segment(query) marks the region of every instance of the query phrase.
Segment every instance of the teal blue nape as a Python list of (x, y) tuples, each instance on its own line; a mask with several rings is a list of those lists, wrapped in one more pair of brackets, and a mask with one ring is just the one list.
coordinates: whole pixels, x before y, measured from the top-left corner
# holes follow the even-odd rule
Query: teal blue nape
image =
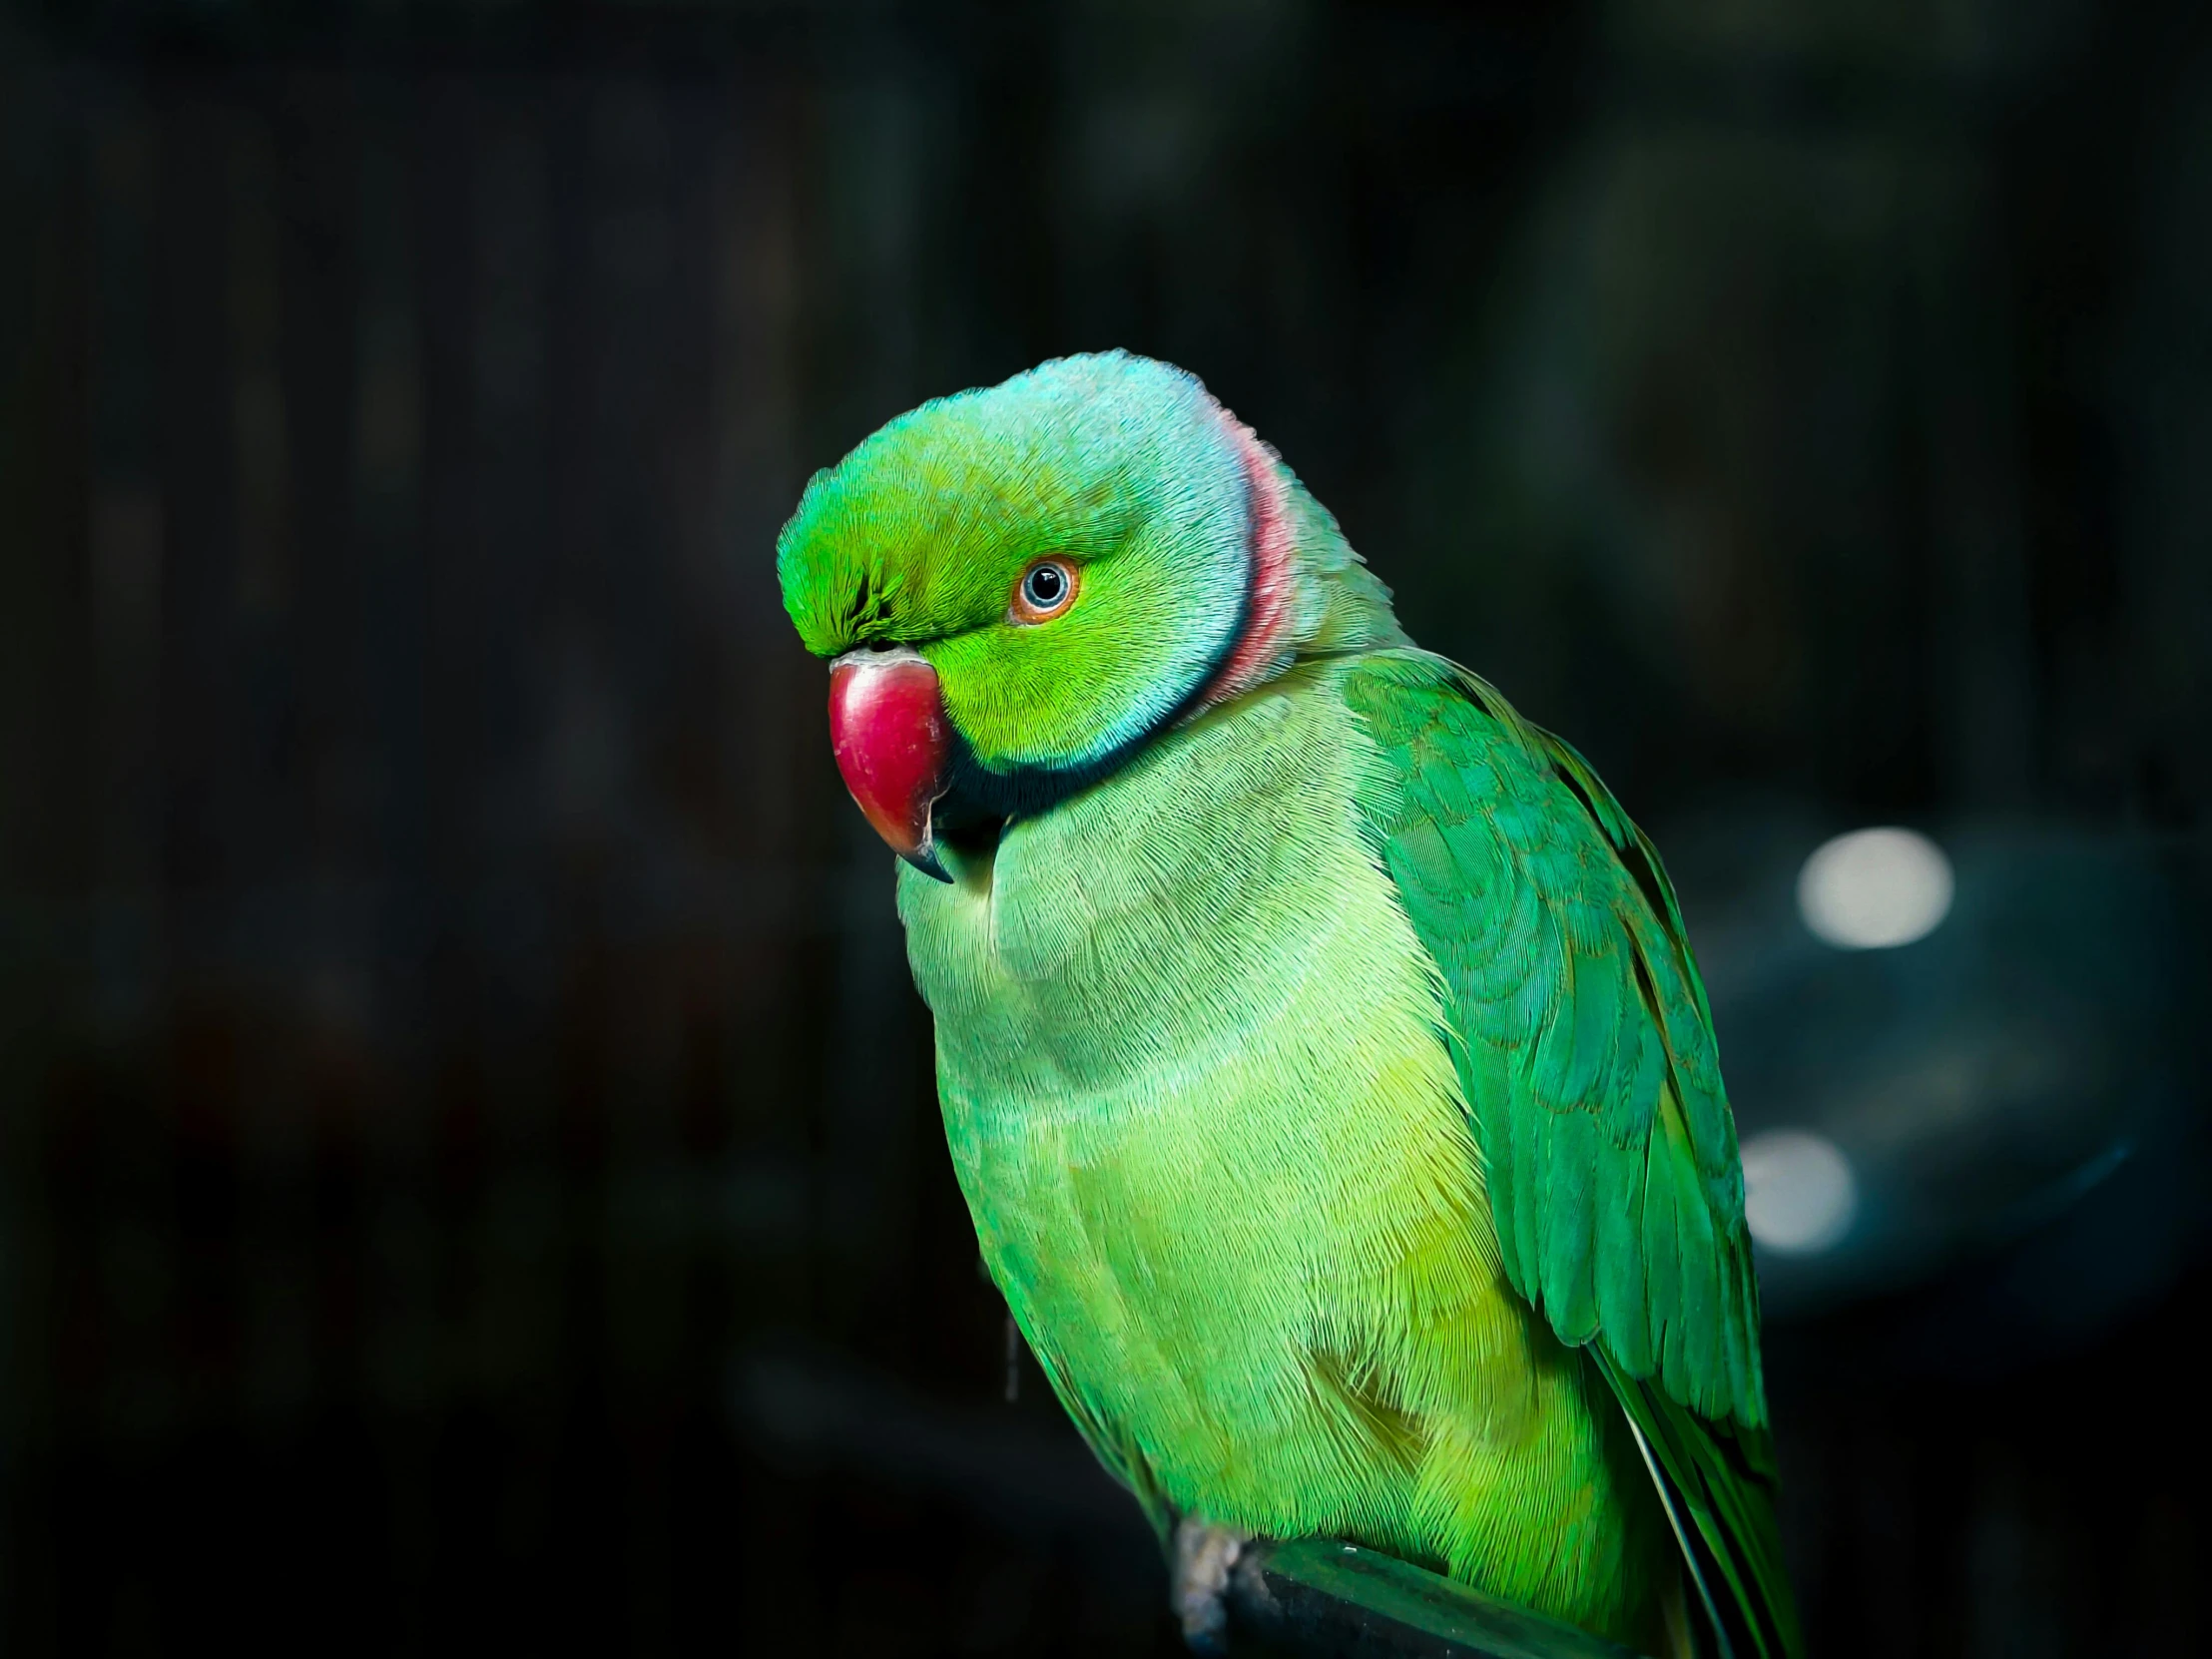
[[(792, 615), (809, 650), (826, 657), (873, 644), (913, 644), (938, 669), (949, 710), (983, 768), (1085, 767), (1109, 756), (1189, 699), (1239, 623), (1246, 571), (1247, 483), (1232, 433), (1197, 380), (1162, 363), (1117, 353), (1061, 359), (992, 387), (935, 400), (889, 422), (833, 468), (817, 474), (779, 542), (779, 571)], [(1033, 559), (1057, 552), (1076, 561), (1087, 593), (1062, 626), (1046, 633), (1007, 621), (1009, 594)]]
[[(1069, 359), (900, 417), (814, 484), (779, 547), (787, 603), (810, 650), (833, 659), (832, 739), (855, 798), (907, 858), (896, 891), (916, 983), (932, 1013), (946, 1142), (992, 1276), (1072, 1419), (1157, 1523), (1232, 1535), (1344, 1537), (1433, 1566), (1493, 1594), (1652, 1653), (1803, 1651), (1772, 1512), (1775, 1475), (1737, 1149), (1702, 987), (1664, 865), (1585, 762), (1474, 676), (1409, 644), (1379, 585), (1291, 472), (1181, 371), (1123, 355)], [(1073, 599), (1045, 614), (1022, 604), (1020, 582), (1042, 560), (1066, 572)], [(996, 789), (1008, 771), (1060, 781), (1019, 798)]]

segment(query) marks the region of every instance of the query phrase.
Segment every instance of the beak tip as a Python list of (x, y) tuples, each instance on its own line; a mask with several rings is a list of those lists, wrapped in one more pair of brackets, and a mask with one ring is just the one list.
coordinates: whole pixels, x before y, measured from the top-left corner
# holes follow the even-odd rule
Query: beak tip
[(926, 843), (914, 851), (900, 853), (901, 857), (914, 868), (936, 880), (951, 885), (954, 879), (939, 858), (933, 843)]

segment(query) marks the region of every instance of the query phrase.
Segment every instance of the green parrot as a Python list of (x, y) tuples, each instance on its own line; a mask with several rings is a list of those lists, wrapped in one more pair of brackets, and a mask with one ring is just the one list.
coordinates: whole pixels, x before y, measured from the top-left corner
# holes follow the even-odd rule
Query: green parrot
[(932, 1014), (942, 1120), (985, 1264), (1067, 1412), (1168, 1543), (1186, 1632), (1201, 1649), (1222, 1641), (1225, 1578), (1245, 1540), (1335, 1537), (1376, 1547), (1643, 1652), (1797, 1655), (1803, 1648), (1773, 1518), (1774, 1467), (1738, 1152), (1704, 993), (1661, 859), (1574, 749), (1527, 722), (1487, 683), (1408, 641), (1381, 584), (1289, 468), (1185, 371), (1120, 352), (1072, 357), (901, 414), (812, 481), (777, 545), (783, 598), (807, 650), (829, 660), (832, 749), (853, 799), (901, 858), (896, 893), (915, 981)]

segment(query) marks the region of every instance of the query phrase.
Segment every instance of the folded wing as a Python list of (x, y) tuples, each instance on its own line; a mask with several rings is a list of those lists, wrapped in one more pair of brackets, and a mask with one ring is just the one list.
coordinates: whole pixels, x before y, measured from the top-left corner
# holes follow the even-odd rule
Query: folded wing
[(1440, 977), (1449, 1045), (1471, 1113), (1506, 1275), (1566, 1344), (1590, 1349), (1638, 1434), (1722, 1643), (1776, 1659), (1803, 1651), (1773, 1516), (1774, 1465), (1758, 1346), (1758, 1308), (1733, 1122), (1723, 1090), (1707, 1005), (1671, 886), (1655, 851), (1572, 748), (1522, 720), (1492, 688), (1442, 660), (1411, 651), (1374, 657), (1348, 681), (1347, 697), (1386, 759), (1382, 776), (1362, 803), (1373, 843)]

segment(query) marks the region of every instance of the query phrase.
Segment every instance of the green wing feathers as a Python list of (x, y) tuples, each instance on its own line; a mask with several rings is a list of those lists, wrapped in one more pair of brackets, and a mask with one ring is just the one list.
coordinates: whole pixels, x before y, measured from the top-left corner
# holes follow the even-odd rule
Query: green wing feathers
[(1710, 1561), (1691, 1560), (1717, 1599), (1729, 1600), (1759, 1653), (1797, 1653), (1800, 1644), (1772, 1516), (1773, 1462), (1758, 1345), (1758, 1308), (1734, 1130), (1720, 1076), (1710, 1017), (1673, 892), (1655, 851), (1572, 748), (1527, 723), (1491, 688), (1441, 659), (1410, 650), (1374, 656), (1347, 680), (1347, 698), (1384, 757), (1384, 775), (1363, 802), (1374, 843), (1438, 974), (1449, 1043), (1471, 1113), (1506, 1277), (1569, 1345), (1589, 1347), (1671, 1487), (1679, 1527), (1694, 1527)]

